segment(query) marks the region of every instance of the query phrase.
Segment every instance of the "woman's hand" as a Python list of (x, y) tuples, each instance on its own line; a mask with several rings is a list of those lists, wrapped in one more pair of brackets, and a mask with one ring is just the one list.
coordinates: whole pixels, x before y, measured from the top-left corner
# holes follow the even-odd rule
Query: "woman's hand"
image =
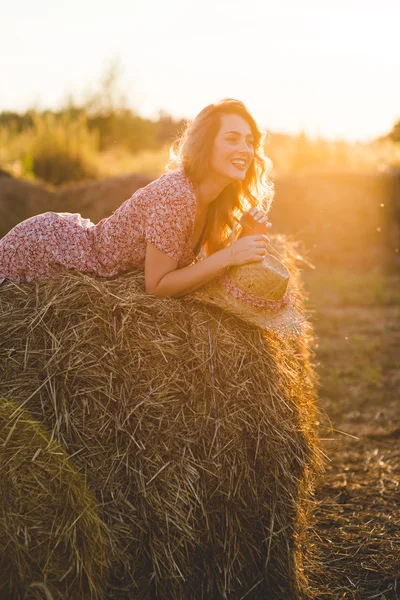
[(226, 254), (227, 262), (227, 266), (241, 265), (253, 262), (262, 261), (267, 251), (267, 247), (270, 239), (265, 235), (259, 234), (257, 235), (248, 235), (239, 239), (223, 250)]
[(246, 211), (243, 215), (240, 222), (243, 228), (241, 235), (261, 234), (265, 234), (267, 230), (272, 224), (268, 221), (268, 216), (263, 211), (259, 210), (254, 206), (250, 211)]
[(251, 210), (244, 213), (240, 221), (242, 228), (239, 239), (224, 250), (228, 262), (227, 266), (240, 265), (258, 261), (262, 261), (267, 251), (269, 240), (266, 234), (267, 228), (271, 226), (265, 213), (254, 206)]

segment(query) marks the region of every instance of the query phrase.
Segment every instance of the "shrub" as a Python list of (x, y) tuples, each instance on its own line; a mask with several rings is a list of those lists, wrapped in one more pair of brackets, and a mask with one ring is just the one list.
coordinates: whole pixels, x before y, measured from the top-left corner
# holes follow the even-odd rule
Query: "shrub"
[(31, 156), (32, 171), (35, 176), (53, 185), (96, 178), (99, 174), (95, 164), (95, 155), (98, 151), (98, 137), (95, 131), (89, 131), (85, 115), (81, 114), (77, 117), (72, 118), (65, 114), (60, 119), (56, 120), (53, 114), (49, 113), (41, 116), (34, 115), (33, 140), (29, 154), (25, 156), (25, 161), (27, 156)]

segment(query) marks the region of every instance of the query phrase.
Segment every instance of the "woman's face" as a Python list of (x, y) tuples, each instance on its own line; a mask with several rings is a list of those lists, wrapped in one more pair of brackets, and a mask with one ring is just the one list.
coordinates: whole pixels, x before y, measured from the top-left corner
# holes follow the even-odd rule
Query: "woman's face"
[(249, 124), (241, 116), (234, 114), (222, 114), (220, 118), (221, 123), (220, 128), (215, 138), (212, 151), (211, 164), (211, 170), (215, 173), (226, 178), (230, 181), (243, 181), (254, 156), (254, 138)]

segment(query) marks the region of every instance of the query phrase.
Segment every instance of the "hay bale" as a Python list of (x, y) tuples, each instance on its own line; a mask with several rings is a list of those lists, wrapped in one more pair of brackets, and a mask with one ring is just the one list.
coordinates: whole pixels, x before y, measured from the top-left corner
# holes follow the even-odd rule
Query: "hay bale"
[(109, 555), (113, 570), (107, 598), (163, 599), (242, 598), (296, 599), (306, 597), (306, 579), (303, 573), (301, 540), (312, 477), (320, 461), (315, 431), (315, 374), (310, 359), (311, 332), (296, 340), (283, 340), (249, 325), (218, 309), (187, 299), (161, 299), (145, 294), (143, 273), (137, 271), (107, 281), (77, 273), (68, 273), (33, 284), (6, 284), (0, 287), (0, 393), (25, 407), (53, 434), (85, 477), (89, 488), (96, 495), (111, 539)]
[(310, 261), (321, 267), (341, 266), (346, 265), (349, 269), (358, 268), (368, 268), (385, 265), (396, 262), (398, 255), (400, 228), (400, 172), (395, 170), (389, 172), (310, 172), (277, 177), (275, 181), (276, 192), (279, 202), (273, 203), (269, 216), (275, 230), (300, 237), (309, 253)]
[(65, 186), (53, 189), (49, 187), (26, 180), (3, 176), (0, 171), (0, 238), (20, 222), (35, 215), (48, 211), (81, 213), (83, 217), (90, 218), (92, 222), (96, 223), (103, 218), (109, 216), (115, 210), (138, 189), (147, 185), (151, 180), (142, 174), (133, 174)]
[(68, 598), (102, 599), (106, 581), (107, 550), (107, 538), (104, 526), (100, 518), (96, 501), (86, 487), (84, 477), (74, 468), (65, 452), (56, 441), (52, 440), (40, 424), (33, 420), (25, 410), (0, 397), (0, 597), (10, 600), (20, 598), (40, 598), (47, 599)]
[(82, 216), (90, 218), (92, 222), (96, 223), (102, 219), (109, 216), (126, 200), (131, 197), (134, 192), (150, 183), (151, 179), (145, 175), (138, 173), (127, 174), (99, 180), (73, 184), (55, 189), (54, 195), (59, 211), (64, 212), (80, 212)]
[(24, 179), (18, 179), (11, 176), (2, 176), (0, 179), (0, 238), (8, 232), (18, 223), (36, 214), (50, 210), (56, 210), (55, 203), (51, 190), (44, 186)]

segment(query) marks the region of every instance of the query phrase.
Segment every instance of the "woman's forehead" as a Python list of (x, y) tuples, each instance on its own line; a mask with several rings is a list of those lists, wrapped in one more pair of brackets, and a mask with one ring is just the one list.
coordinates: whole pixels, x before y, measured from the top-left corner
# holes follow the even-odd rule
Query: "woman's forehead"
[(219, 133), (223, 134), (232, 131), (234, 131), (244, 135), (252, 135), (252, 131), (250, 126), (244, 118), (238, 115), (234, 114), (222, 114), (221, 116)]

